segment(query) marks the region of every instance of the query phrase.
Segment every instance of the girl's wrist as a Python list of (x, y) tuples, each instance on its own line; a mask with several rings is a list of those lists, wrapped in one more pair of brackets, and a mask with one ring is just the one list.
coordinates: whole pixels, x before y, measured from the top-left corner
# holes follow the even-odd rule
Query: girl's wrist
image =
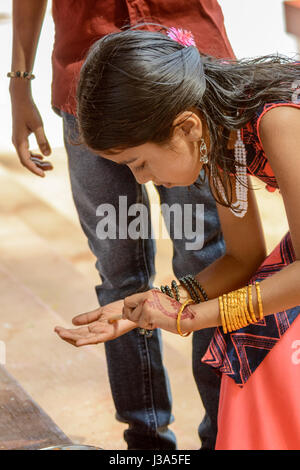
[[(193, 316), (193, 318), (189, 317), (181, 320), (181, 329), (183, 333), (196, 331), (221, 325), (221, 320), (219, 310), (219, 306), (218, 299), (211, 299), (211, 300), (195, 304), (188, 305), (189, 310)], [(183, 311), (186, 312), (186, 309)]]
[[(191, 333), (198, 330), (202, 328), (199, 325), (199, 304), (189, 304), (183, 311), (183, 317), (188, 313), (189, 315), (185, 318), (181, 318), (180, 323), (180, 327), (181, 331), (183, 334), (187, 333)], [(184, 303), (184, 301), (181, 302)]]
[(180, 297), (180, 303), (182, 304), (187, 300), (191, 298), (190, 294), (189, 293), (185, 287), (181, 285), (178, 286), (178, 290)]

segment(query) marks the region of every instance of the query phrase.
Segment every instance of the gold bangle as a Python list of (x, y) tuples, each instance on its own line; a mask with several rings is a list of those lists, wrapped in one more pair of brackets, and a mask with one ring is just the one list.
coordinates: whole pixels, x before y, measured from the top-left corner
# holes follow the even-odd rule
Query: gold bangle
[(218, 297), (221, 322), (224, 334), (238, 330), (263, 319), (264, 317), (262, 300), (259, 282), (255, 282), (255, 286), (257, 294), (257, 299), (259, 311), (259, 320), (256, 316), (253, 306), (252, 290), (252, 286), (250, 283), (249, 285), (222, 295)]
[(241, 289), (239, 289), (233, 292), (234, 296), (235, 307), (237, 312), (237, 315), (239, 319), (241, 327), (242, 328), (246, 327), (248, 324), (247, 318), (246, 317), (245, 310), (243, 304), (243, 294)]
[(257, 318), (256, 318), (253, 305), (252, 296), (252, 286), (250, 283), (248, 286), (248, 300), (250, 312), (253, 322), (257, 322)]
[(255, 282), (256, 290), (257, 294), (257, 298), (259, 309), (259, 320), (262, 320), (264, 317), (262, 301), (260, 288), (260, 284), (259, 282)]
[(228, 293), (224, 295), (225, 298), (224, 305), (226, 305), (226, 309), (228, 318), (230, 322), (232, 331), (234, 328), (235, 330), (235, 323), (233, 315), (232, 305), (230, 293)]
[(236, 321), (236, 330), (238, 330), (244, 327), (248, 324), (246, 320), (245, 311), (245, 309), (243, 303), (244, 300), (242, 288), (238, 290), (233, 292), (233, 314), (235, 315)]
[(224, 309), (222, 296), (219, 296), (219, 308), (220, 312), (221, 322), (223, 329), (223, 333), (225, 334), (227, 333), (227, 329), (224, 314)]
[[(249, 285), (223, 295), (219, 297), (219, 305), (221, 321), (224, 333), (235, 331), (245, 327), (258, 321), (254, 311), (252, 297), (252, 285)], [(260, 285), (256, 281), (255, 285), (257, 293), (257, 299), (259, 310), (259, 320), (262, 320), (264, 316), (263, 312), (262, 297), (261, 299)], [(247, 292), (248, 294), (248, 303), (247, 300)], [(249, 303), (249, 309), (247, 308)]]
[(237, 329), (241, 329), (243, 327), (243, 323), (242, 318), (240, 314), (240, 308), (239, 310), (236, 300), (235, 302), (235, 297), (233, 292), (230, 292), (228, 295), (230, 299), (231, 307), (233, 311), (233, 313), (236, 319)]
[(239, 328), (239, 324), (238, 319), (236, 315), (236, 310), (234, 307), (232, 300), (232, 297), (229, 292), (226, 296), (227, 298), (227, 306), (229, 317), (231, 321), (232, 329), (234, 330), (238, 330)]
[(237, 302), (240, 315), (243, 327), (243, 328), (247, 326), (248, 326), (248, 322), (246, 316), (245, 310), (242, 302), (243, 298), (242, 300), (238, 294), (237, 298)]
[(178, 311), (177, 322), (177, 330), (180, 336), (185, 337), (189, 336), (192, 333), (190, 332), (183, 334), (181, 330), (180, 325), (181, 316), (185, 307), (190, 304), (193, 303), (193, 304), (195, 303), (194, 300), (190, 299), (189, 299), (185, 301), (180, 308), (179, 313)]
[(248, 323), (248, 324), (252, 324), (253, 323), (252, 318), (248, 310), (247, 299), (247, 287), (243, 287), (245, 288), (242, 288), (243, 297), (243, 301), (244, 309)]
[(228, 333), (232, 332), (233, 329), (232, 328), (231, 320), (229, 315), (227, 303), (227, 299), (226, 294), (223, 294), (222, 298), (223, 300), (224, 314), (225, 320), (227, 327)]
[(248, 323), (245, 310), (244, 309), (242, 295), (241, 289), (240, 288), (237, 292), (237, 302), (240, 314), (242, 319), (243, 325), (243, 327), (245, 327), (249, 324)]

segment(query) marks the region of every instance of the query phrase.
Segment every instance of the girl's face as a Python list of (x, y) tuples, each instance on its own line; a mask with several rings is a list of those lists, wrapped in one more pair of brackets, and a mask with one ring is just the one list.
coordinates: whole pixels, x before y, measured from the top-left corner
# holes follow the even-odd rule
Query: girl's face
[(115, 151), (112, 149), (107, 153), (99, 151), (100, 156), (120, 164), (126, 164), (131, 170), (136, 180), (140, 185), (151, 181), (157, 185), (162, 185), (169, 188), (175, 186), (188, 186), (193, 184), (197, 179), (201, 170), (203, 165), (199, 160), (200, 155), (199, 148), (200, 140), (202, 136), (202, 124), (198, 114), (187, 111), (178, 116), (173, 124), (175, 126), (172, 138), (168, 144), (163, 144), (148, 143), (138, 146), (126, 149), (114, 154), (109, 153)]

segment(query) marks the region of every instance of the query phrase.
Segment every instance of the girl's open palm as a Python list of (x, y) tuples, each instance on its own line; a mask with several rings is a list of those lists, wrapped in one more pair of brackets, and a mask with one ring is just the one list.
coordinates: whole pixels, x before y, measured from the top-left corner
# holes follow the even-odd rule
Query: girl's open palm
[(123, 319), (110, 323), (108, 321), (116, 315), (122, 315), (122, 311), (124, 304), (124, 300), (119, 300), (99, 308), (93, 311), (78, 315), (72, 319), (72, 323), (77, 326), (82, 325), (78, 328), (67, 329), (59, 326), (55, 327), (55, 331), (60, 337), (62, 339), (76, 347), (101, 343), (115, 339), (137, 327), (137, 325), (129, 320)]

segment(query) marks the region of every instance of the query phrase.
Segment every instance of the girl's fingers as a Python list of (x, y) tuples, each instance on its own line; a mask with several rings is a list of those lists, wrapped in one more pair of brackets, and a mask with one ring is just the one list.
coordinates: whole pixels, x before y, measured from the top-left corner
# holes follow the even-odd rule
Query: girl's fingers
[(123, 314), (115, 314), (117, 315), (113, 315), (108, 319), (108, 323), (111, 324), (112, 324), (119, 320), (123, 319)]
[(132, 321), (137, 323), (138, 322), (142, 312), (143, 306), (143, 301), (142, 303), (135, 305), (135, 307), (130, 308), (126, 306), (124, 306), (123, 311), (123, 318), (126, 318)]
[(103, 336), (99, 335), (93, 335), (92, 337), (88, 338), (80, 339), (76, 341), (76, 346), (94, 345), (95, 344), (101, 343), (104, 341)]
[(144, 300), (148, 298), (148, 292), (149, 291), (145, 292), (134, 294), (125, 298), (124, 301), (124, 306), (131, 308), (135, 308), (138, 304), (142, 303)]
[(55, 331), (60, 337), (62, 339), (76, 346), (78, 341), (87, 342), (86, 344), (94, 344), (94, 339), (100, 336), (103, 332), (99, 326), (95, 325), (93, 328), (87, 327), (89, 328), (81, 328), (72, 330), (68, 330), (61, 327), (55, 327)]
[(68, 331), (61, 329), (59, 330), (55, 329), (55, 332), (63, 339), (70, 340), (74, 341), (80, 338), (80, 335), (68, 332)]
[(55, 330), (59, 337), (66, 342), (74, 346), (76, 345), (76, 340), (72, 339), (69, 338), (64, 336), (64, 335), (59, 333), (59, 332)]
[(56, 333), (59, 334), (60, 337), (73, 340), (76, 340), (91, 334), (89, 330), (86, 328), (82, 328), (71, 330), (59, 327), (56, 327), (55, 330)]
[(72, 346), (76, 346), (76, 341), (71, 340), (64, 338), (60, 338), (62, 339), (66, 342), (72, 345)]
[(97, 309), (86, 313), (75, 316), (72, 320), (72, 323), (75, 325), (82, 325), (91, 323), (100, 319), (102, 315), (102, 310), (101, 308), (97, 308)]

